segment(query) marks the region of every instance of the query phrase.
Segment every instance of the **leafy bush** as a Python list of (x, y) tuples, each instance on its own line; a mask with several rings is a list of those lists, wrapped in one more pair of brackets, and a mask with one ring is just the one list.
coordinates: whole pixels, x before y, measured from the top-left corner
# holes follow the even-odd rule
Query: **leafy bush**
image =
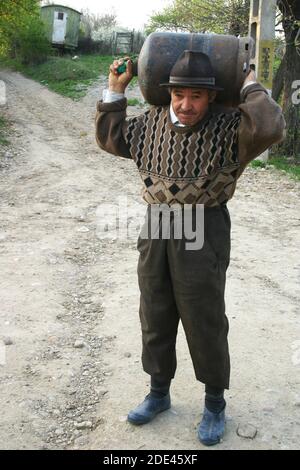
[(38, 0), (0, 0), (0, 55), (12, 59), (18, 58), (24, 64), (35, 64), (43, 62), (51, 51), (51, 49), (45, 36), (44, 26), (40, 18), (40, 5)]
[(13, 40), (13, 44), (15, 52), (15, 57), (19, 59), (24, 64), (39, 64), (44, 62), (51, 53), (51, 47), (46, 37), (43, 24), (38, 17), (29, 17), (28, 18), (16, 33)]

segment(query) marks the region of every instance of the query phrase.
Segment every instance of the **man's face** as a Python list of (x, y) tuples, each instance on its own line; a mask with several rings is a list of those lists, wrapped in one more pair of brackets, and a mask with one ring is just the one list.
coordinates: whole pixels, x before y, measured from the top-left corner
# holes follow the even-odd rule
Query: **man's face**
[(192, 126), (194, 125), (203, 118), (208, 110), (209, 104), (216, 97), (216, 92), (205, 89), (197, 88), (183, 88), (179, 87), (177, 88), (173, 87), (175, 88), (171, 88), (171, 101), (173, 109), (180, 122), (185, 125)]

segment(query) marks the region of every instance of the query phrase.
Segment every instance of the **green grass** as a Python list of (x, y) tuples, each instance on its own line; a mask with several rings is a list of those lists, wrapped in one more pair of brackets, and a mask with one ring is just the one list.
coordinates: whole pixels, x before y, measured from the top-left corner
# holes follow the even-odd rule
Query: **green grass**
[(100, 75), (108, 76), (109, 66), (112, 62), (113, 58), (110, 56), (88, 55), (81, 55), (78, 60), (74, 60), (70, 57), (51, 57), (43, 64), (31, 66), (24, 65), (16, 60), (6, 59), (0, 60), (0, 67), (7, 67), (20, 72), (26, 76), (41, 83), (50, 89), (62, 95), (67, 96), (73, 99), (78, 99), (85, 95), (87, 89), (94, 81), (98, 79)]
[[(74, 60), (70, 57), (51, 57), (43, 64), (31, 66), (23, 65), (18, 60), (0, 58), (0, 68), (9, 68), (20, 72), (24, 75), (43, 84), (53, 91), (76, 100), (85, 95), (88, 88), (92, 83), (98, 79), (100, 75), (108, 77), (109, 71), (109, 67), (114, 58), (111, 56), (100, 56), (95, 54), (93, 55), (80, 55), (78, 60)], [(132, 88), (137, 85), (138, 78), (134, 76), (128, 87)]]
[(134, 76), (128, 86), (129, 88), (133, 88), (138, 85), (138, 77), (136, 76)]
[(296, 160), (290, 161), (283, 157), (278, 156), (276, 157), (272, 157), (269, 161), (268, 163), (276, 168), (280, 170), (284, 170), (290, 176), (295, 179), (300, 180), (300, 161), (294, 161)]
[(127, 99), (127, 102), (129, 106), (138, 106), (143, 107), (144, 105), (144, 103), (140, 100), (136, 98), (131, 98)]
[(284, 157), (279, 156), (275, 156), (270, 158), (267, 162), (259, 161), (261, 160), (256, 160), (252, 161), (250, 166), (254, 168), (266, 168), (270, 165), (280, 170), (284, 171), (291, 177), (296, 180), (300, 180), (300, 161), (288, 160)]
[(8, 127), (8, 123), (4, 117), (2, 116), (0, 116), (0, 144), (1, 146), (5, 146), (9, 145), (9, 141), (6, 136), (7, 131)]
[(266, 163), (266, 162), (259, 160), (253, 160), (252, 162), (251, 160), (250, 166), (254, 168), (265, 168), (267, 166)]

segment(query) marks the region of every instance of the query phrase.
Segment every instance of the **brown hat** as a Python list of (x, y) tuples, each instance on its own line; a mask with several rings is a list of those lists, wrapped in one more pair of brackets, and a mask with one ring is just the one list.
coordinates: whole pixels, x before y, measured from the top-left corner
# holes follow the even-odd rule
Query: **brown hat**
[(216, 86), (214, 72), (209, 58), (205, 53), (189, 50), (185, 50), (179, 57), (171, 70), (170, 75), (169, 82), (160, 84), (161, 87), (177, 87), (198, 88), (202, 88), (221, 91), (223, 88)]

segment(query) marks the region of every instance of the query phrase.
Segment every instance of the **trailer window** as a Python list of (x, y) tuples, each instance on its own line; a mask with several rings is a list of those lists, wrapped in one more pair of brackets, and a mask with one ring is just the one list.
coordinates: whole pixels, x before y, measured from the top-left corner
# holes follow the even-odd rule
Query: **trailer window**
[(64, 18), (64, 13), (62, 12), (58, 12), (58, 20), (63, 20)]

